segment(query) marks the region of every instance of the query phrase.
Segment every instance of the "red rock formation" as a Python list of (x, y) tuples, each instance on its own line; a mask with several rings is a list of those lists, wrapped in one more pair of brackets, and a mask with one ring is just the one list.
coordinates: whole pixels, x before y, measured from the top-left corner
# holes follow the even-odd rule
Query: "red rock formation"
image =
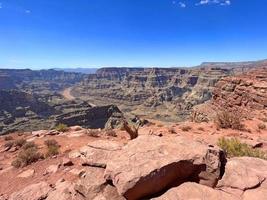
[(228, 77), (224, 78), (217, 83), (215, 88), (213, 92), (212, 103), (214, 105), (217, 107), (223, 107), (232, 111), (244, 113), (248, 113), (254, 110), (262, 110), (267, 108), (267, 67), (262, 67), (248, 72), (244, 74), (233, 77)]

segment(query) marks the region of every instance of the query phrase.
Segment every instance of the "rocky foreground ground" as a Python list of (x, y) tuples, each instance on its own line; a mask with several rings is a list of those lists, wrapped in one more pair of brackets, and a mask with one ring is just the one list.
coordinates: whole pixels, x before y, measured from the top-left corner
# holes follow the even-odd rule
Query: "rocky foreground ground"
[(60, 144), (59, 154), (38, 161), (24, 167), (16, 168), (10, 165), (22, 149), (15, 147), (9, 148), (5, 147), (7, 137), (2, 136), (0, 140), (1, 149), (0, 158), (0, 180), (1, 184), (0, 191), (0, 199), (19, 200), (38, 200), (42, 199), (51, 200), (73, 200), (132, 199), (164, 199), (169, 200), (186, 199), (235, 199), (239, 200), (266, 199), (267, 191), (267, 161), (259, 158), (243, 157), (227, 157), (223, 151), (216, 145), (219, 138), (224, 137), (229, 138), (234, 137), (254, 148), (266, 151), (267, 147), (267, 130), (259, 129), (258, 125), (260, 121), (256, 118), (243, 122), (250, 127), (250, 131), (243, 131), (228, 129), (218, 129), (213, 122), (201, 123), (186, 122), (177, 124), (171, 123), (167, 124), (154, 121), (139, 129), (139, 136), (131, 141), (126, 131), (120, 130), (111, 131), (84, 129), (78, 126), (70, 127), (67, 132), (48, 131), (44, 130), (26, 133), (13, 133), (11, 141), (23, 138), (29, 142), (34, 142), (38, 147), (38, 151), (42, 153), (46, 151), (44, 141), (54, 139)]

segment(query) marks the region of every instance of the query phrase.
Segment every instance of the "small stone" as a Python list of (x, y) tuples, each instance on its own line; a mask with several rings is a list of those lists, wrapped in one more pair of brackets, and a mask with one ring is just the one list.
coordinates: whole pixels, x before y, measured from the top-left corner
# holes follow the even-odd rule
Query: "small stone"
[(50, 165), (46, 170), (44, 174), (46, 175), (47, 174), (52, 174), (57, 172), (60, 166), (60, 164), (56, 165)]
[(73, 164), (73, 162), (68, 158), (63, 158), (62, 164), (64, 165), (62, 166), (72, 166)]

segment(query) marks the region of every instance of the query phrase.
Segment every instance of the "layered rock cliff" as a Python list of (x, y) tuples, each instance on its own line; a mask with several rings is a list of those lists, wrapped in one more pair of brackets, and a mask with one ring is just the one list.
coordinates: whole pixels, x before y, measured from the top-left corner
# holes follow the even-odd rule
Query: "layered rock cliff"
[(165, 68), (101, 68), (96, 74), (90, 75), (79, 84), (75, 86), (72, 92), (75, 96), (86, 99), (96, 104), (114, 103), (120, 106), (127, 111), (134, 111), (134, 113), (142, 115), (142, 113), (148, 114), (150, 112), (152, 117), (169, 120), (170, 119), (177, 120), (186, 118), (190, 112), (191, 108), (195, 105), (203, 103), (211, 98), (211, 92), (215, 84), (220, 78), (231, 75), (234, 71), (227, 69), (214, 68), (208, 69), (201, 68), (193, 69)]

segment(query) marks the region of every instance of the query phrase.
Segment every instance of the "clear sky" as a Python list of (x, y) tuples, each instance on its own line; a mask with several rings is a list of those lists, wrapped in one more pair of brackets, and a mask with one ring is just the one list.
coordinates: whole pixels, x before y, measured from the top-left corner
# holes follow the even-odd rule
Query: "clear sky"
[(267, 58), (267, 0), (261, 0), (136, 0), (0, 0), (0, 68), (27, 68), (76, 67), (128, 66), (154, 66), (165, 67), (197, 65), (204, 61), (231, 61), (254, 60)]

